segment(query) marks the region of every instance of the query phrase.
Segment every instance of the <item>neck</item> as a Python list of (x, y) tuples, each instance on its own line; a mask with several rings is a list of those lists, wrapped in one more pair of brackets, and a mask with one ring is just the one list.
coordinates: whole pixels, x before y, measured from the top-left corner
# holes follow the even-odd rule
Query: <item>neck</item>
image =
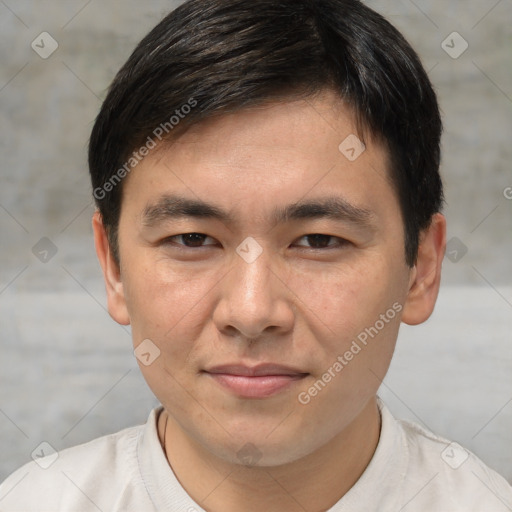
[(224, 461), (210, 453), (189, 437), (164, 409), (158, 420), (159, 436), (168, 461), (182, 486), (195, 501), (210, 512), (259, 512), (263, 510), (270, 512), (301, 512), (305, 511), (318, 512), (327, 510), (340, 500), (357, 481), (369, 463), (378, 444), (380, 429), (380, 416), (375, 398), (372, 398), (351, 424), (318, 450), (296, 461), (278, 466), (268, 467), (245, 466)]

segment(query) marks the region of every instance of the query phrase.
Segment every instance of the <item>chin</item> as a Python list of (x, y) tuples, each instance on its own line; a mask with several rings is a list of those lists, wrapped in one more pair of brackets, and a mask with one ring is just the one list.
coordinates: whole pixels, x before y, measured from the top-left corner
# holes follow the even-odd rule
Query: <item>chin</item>
[(252, 467), (272, 467), (279, 466), (294, 462), (312, 452), (318, 447), (303, 443), (299, 436), (293, 436), (293, 432), (277, 432), (277, 428), (270, 436), (265, 433), (273, 430), (266, 429), (262, 431), (237, 435), (222, 439), (209, 439), (205, 445), (207, 449), (219, 458), (229, 463)]

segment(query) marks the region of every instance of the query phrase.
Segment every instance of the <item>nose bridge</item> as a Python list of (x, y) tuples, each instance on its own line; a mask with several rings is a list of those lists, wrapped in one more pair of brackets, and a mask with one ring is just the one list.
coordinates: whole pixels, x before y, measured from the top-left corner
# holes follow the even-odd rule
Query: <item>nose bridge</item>
[(262, 307), (265, 302), (272, 301), (273, 286), (271, 282), (272, 272), (272, 256), (268, 248), (264, 248), (252, 239), (250, 239), (246, 242), (241, 244), (237, 249), (237, 256), (233, 263), (235, 266), (233, 274), (234, 281), (231, 285), (235, 288), (230, 292), (242, 299), (242, 304), (250, 309), (252, 307)]
[[(266, 328), (270, 327), (282, 329), (290, 327), (293, 315), (290, 308), (286, 304), (285, 291), (283, 285), (273, 273), (277, 271), (276, 264), (276, 257), (271, 254), (269, 250), (261, 247), (255, 252), (256, 246), (245, 246), (241, 243), (233, 260), (233, 267), (222, 287), (222, 296), (215, 317), (219, 329), (234, 328), (247, 338), (255, 338), (261, 335)], [(249, 250), (243, 253), (244, 248)]]

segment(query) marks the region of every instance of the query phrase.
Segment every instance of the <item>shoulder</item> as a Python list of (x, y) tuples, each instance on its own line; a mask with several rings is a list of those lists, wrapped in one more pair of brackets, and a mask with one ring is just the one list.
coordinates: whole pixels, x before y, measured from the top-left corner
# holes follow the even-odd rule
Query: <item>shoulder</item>
[(437, 435), (415, 423), (398, 419), (397, 424), (403, 432), (408, 456), (407, 473), (404, 480), (406, 484), (406, 497), (411, 496), (411, 509), (421, 510), (443, 505), (445, 511), (491, 511), (495, 512), (512, 510), (512, 487), (503, 477), (490, 468), (473, 453), (459, 444)]
[(0, 486), (0, 509), (5, 512), (47, 510), (78, 510), (83, 511), (96, 510), (113, 510), (113, 505), (123, 495), (133, 495), (141, 479), (137, 459), (137, 450), (138, 440), (145, 430), (143, 425), (128, 428), (58, 452), (42, 447), (41, 456), (26, 464), (10, 475)]

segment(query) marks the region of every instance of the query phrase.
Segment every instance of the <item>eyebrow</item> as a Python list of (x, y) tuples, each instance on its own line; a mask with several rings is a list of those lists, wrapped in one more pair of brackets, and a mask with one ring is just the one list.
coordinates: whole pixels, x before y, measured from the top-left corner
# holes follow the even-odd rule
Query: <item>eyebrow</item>
[[(350, 223), (361, 228), (374, 229), (376, 216), (372, 211), (352, 204), (340, 196), (330, 196), (306, 201), (302, 200), (282, 207), (275, 207), (270, 216), (270, 222), (274, 225), (295, 220), (327, 218)], [(142, 219), (144, 226), (151, 227), (163, 221), (185, 218), (215, 219), (229, 225), (235, 224), (236, 220), (232, 214), (213, 204), (197, 199), (191, 199), (175, 195), (163, 195), (156, 203), (148, 205), (142, 213)]]

